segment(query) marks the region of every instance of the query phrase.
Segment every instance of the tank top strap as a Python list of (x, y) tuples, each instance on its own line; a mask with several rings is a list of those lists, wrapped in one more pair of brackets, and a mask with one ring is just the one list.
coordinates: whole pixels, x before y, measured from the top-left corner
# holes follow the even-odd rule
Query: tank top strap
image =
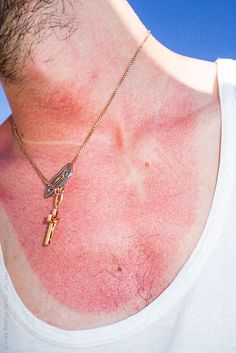
[(235, 156), (236, 146), (236, 60), (232, 59), (222, 58), (218, 58), (216, 61), (218, 68), (218, 81), (219, 97), (222, 119), (222, 126), (221, 135), (224, 135), (223, 144), (226, 146), (222, 147), (230, 152), (225, 154), (225, 161), (224, 161), (227, 166), (227, 170), (230, 175), (231, 173), (233, 178), (234, 170), (236, 166), (236, 160)]
[(219, 58), (216, 61), (216, 62), (218, 66), (218, 80), (220, 100), (221, 105), (221, 109), (226, 113), (235, 117), (234, 121), (235, 119), (236, 121), (236, 60), (231, 59)]

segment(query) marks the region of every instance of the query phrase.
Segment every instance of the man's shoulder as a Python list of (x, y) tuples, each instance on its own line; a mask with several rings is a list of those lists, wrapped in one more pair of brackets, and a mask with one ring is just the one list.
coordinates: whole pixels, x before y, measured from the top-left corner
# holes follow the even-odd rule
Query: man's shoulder
[(218, 68), (216, 60), (213, 62), (185, 56), (174, 52), (168, 52), (165, 69), (166, 76), (169, 84), (166, 84), (168, 95), (168, 90), (171, 91), (173, 98), (171, 101), (171, 107), (166, 106), (169, 113), (170, 108), (175, 112), (182, 118), (184, 113), (187, 116), (195, 116), (200, 118), (198, 120), (201, 124), (202, 119), (200, 117), (209, 117), (209, 112), (214, 112), (215, 119), (218, 120), (220, 111), (220, 105), (218, 81)]
[(195, 58), (184, 56), (179, 54), (175, 54), (176, 56), (176, 63), (178, 67), (176, 71), (178, 76), (178, 79), (184, 84), (190, 88), (200, 93), (205, 94), (212, 96), (213, 100), (218, 100), (218, 88), (217, 75), (218, 71), (217, 67), (217, 63), (215, 60), (214, 62)]

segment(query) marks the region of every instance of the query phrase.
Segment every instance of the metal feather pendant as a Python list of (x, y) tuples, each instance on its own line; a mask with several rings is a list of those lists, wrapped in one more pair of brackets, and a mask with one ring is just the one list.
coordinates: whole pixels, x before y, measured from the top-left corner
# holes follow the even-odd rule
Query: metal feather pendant
[[(44, 197), (47, 198), (53, 195), (54, 194), (54, 190), (55, 189), (58, 189), (64, 186), (71, 176), (72, 176), (73, 172), (73, 167), (71, 163), (68, 163), (50, 180), (49, 185), (46, 185)], [(51, 186), (50, 186), (51, 184), (54, 188), (54, 189)]]

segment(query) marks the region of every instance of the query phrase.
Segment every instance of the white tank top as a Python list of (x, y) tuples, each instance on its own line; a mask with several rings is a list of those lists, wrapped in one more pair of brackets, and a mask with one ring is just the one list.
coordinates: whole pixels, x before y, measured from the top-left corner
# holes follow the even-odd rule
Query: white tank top
[(114, 324), (86, 330), (65, 330), (54, 327), (38, 319), (26, 308), (17, 294), (10, 279), (3, 260), (2, 252), (0, 252), (0, 353), (7, 353), (100, 353), (232, 353), (236, 352), (236, 60), (228, 59), (217, 59), (218, 75), (218, 84), (220, 96), (221, 114), (221, 144), (220, 163), (217, 182), (210, 212), (202, 234), (198, 243), (187, 262), (167, 289), (157, 298), (142, 310), (128, 318)]

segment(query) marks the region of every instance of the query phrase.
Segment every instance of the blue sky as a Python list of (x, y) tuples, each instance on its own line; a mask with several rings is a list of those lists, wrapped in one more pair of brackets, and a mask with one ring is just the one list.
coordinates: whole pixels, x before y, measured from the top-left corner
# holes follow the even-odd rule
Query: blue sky
[[(129, 0), (129, 2), (135, 10), (145, 25), (160, 42), (172, 50), (183, 55), (213, 61), (219, 57), (223, 57), (236, 59), (236, 0), (197, 0), (193, 1), (189, 0), (158, 0), (154, 1), (148, 0)], [(0, 87), (0, 123), (11, 113), (5, 97)]]

